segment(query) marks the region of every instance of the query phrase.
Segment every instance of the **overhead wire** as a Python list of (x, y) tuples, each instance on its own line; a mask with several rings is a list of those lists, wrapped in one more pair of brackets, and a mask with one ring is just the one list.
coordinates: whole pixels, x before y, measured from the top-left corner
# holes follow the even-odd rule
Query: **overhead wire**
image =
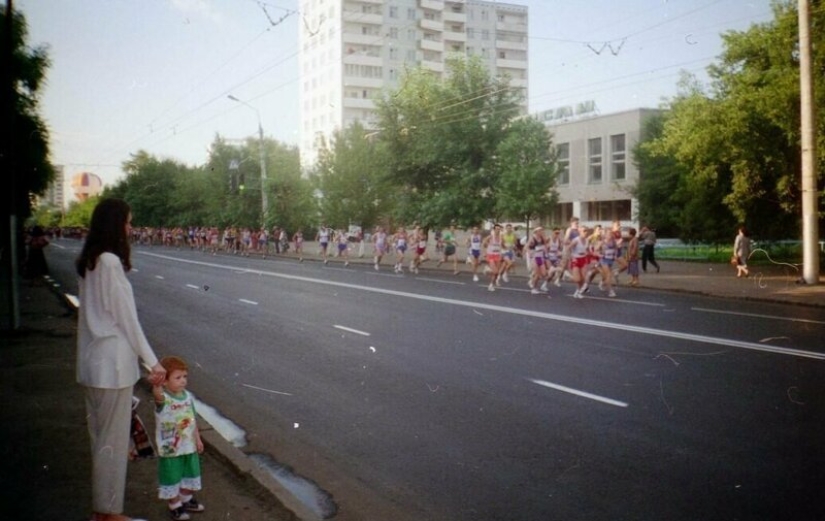
[[(164, 142), (174, 138), (181, 134), (197, 128), (237, 108), (228, 109), (205, 119), (196, 122), (178, 131), (172, 124), (177, 123), (194, 113), (199, 111), (214, 102), (223, 97), (229, 92), (256, 79), (265, 73), (295, 56), (301, 50), (296, 50), (295, 52), (284, 58), (268, 66), (229, 88), (198, 106), (186, 112), (171, 122), (165, 128), (173, 130), (173, 134), (165, 137), (157, 141), (153, 146)], [(720, 2), (721, 0), (715, 0), (715, 1), (670, 19), (647, 27), (628, 34), (627, 37), (638, 35), (694, 13), (700, 10)], [(501, 89), (485, 93), (486, 88), (476, 92), (477, 96), (467, 100), (442, 100), (443, 105), (441, 111), (476, 99), (480, 99), (497, 94)], [(250, 99), (252, 101), (265, 97), (300, 79), (300, 76), (278, 85), (274, 88), (267, 91)], [(683, 64), (667, 66), (610, 80), (607, 82), (601, 82), (593, 85), (602, 84), (618, 80), (623, 78), (649, 74), (682, 65)], [(267, 28), (267, 30), (258, 35), (251, 41), (246, 44), (229, 59), (222, 63), (216, 70), (219, 70), (239, 55), (250, 45), (271, 28)], [(529, 39), (537, 40), (560, 41), (568, 43), (585, 43), (585, 41), (578, 41), (537, 37), (528, 35)], [(379, 44), (386, 41), (389, 37), (389, 32), (380, 36), (376, 36), (375, 40), (366, 45)], [(551, 92), (529, 97), (527, 101), (530, 101), (547, 96), (562, 94), (564, 91), (560, 92)], [(418, 19), (408, 24), (398, 27), (401, 30), (418, 25)], [(462, 113), (452, 113), (451, 118), (459, 117)], [(248, 0), (260, 5), (265, 3), (257, 0)], [(449, 124), (452, 120), (446, 120), (441, 121), (445, 124)], [(267, 3), (265, 4), (282, 9), (287, 9)], [(149, 136), (144, 135), (139, 140), (144, 139)], [(456, 101), (454, 104), (448, 104), (452, 101)], [(467, 114), (472, 114), (472, 111), (467, 111)], [(578, 92), (581, 87), (574, 89)], [(190, 90), (190, 92), (199, 86), (199, 85)]]

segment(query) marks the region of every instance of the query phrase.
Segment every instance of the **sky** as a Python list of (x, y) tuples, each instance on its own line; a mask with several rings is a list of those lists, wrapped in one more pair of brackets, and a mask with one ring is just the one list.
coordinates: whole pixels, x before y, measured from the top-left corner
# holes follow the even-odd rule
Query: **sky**
[[(266, 136), (296, 146), (299, 142), (299, 105), (298, 24), (302, 23), (298, 0), (14, 0), (14, 7), (27, 17), (30, 47), (47, 46), (51, 61), (39, 109), (50, 130), (51, 163), (64, 166), (67, 182), (76, 172), (94, 172), (109, 186), (124, 177), (120, 166), (139, 150), (194, 166), (206, 163), (209, 147), (217, 135), (234, 140), (257, 135), (259, 117)], [(721, 33), (744, 30), (773, 18), (769, 0), (510, 0), (529, 7), (528, 109), (531, 113), (593, 101), (600, 115), (641, 107), (657, 107), (676, 94), (680, 70), (689, 71), (706, 82), (706, 69), (723, 51)], [(227, 99), (230, 94), (246, 104)]]

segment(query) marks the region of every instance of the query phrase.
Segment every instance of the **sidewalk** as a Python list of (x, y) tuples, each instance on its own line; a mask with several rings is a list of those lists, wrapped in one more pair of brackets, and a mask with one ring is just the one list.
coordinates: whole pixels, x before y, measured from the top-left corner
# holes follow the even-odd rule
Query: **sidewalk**
[[(648, 266), (648, 273), (641, 272), (639, 288), (626, 286), (630, 278), (625, 274), (621, 275), (617, 291), (625, 295), (644, 290), (662, 290), (691, 293), (736, 299), (825, 307), (825, 276), (820, 276), (820, 285), (807, 285), (800, 282), (802, 273), (791, 266), (780, 264), (752, 265), (749, 278), (736, 278), (736, 268), (729, 265), (702, 262), (658, 260), (661, 270), (657, 273), (655, 268)], [(420, 274), (435, 271), (452, 273), (452, 262), (439, 266), (431, 244), (426, 253), (432, 258), (421, 265)], [(350, 264), (372, 264), (372, 244), (365, 244), (363, 257), (358, 256), (358, 244), (351, 244), (349, 260)], [(322, 262), (317, 243), (305, 241), (303, 258), (305, 262)], [(464, 262), (465, 248), (459, 248), (459, 280), (471, 281), (471, 267)], [(517, 259), (515, 275), (509, 285), (517, 285), (524, 282), (525, 268), (523, 259)], [(386, 271), (392, 270), (395, 259), (394, 254), (384, 256), (380, 268)], [(342, 266), (345, 259), (329, 255), (329, 266)], [(409, 250), (405, 257), (404, 273), (408, 274), (408, 268), (413, 256)], [(275, 257), (298, 259), (298, 255), (291, 250)], [(486, 280), (480, 266), (479, 273), (482, 282)], [(334, 252), (331, 244), (329, 251)]]
[[(0, 494), (0, 519), (19, 519), (83, 521), (90, 514), (90, 460), (83, 391), (75, 382), (75, 311), (43, 280), (33, 284), (21, 283), (21, 310), (23, 329), (17, 332), (0, 331), (0, 424), (0, 472), (4, 478)], [(200, 419), (207, 449), (203, 459), (204, 491), (200, 496), (208, 511), (192, 516), (197, 521), (223, 520), (266, 521), (309, 520), (314, 518), (267, 474), (260, 470)], [(749, 279), (737, 279), (731, 266), (669, 261), (660, 261), (661, 272), (642, 273), (640, 289), (619, 285), (619, 297), (654, 290), (700, 293), (727, 298), (825, 307), (825, 278), (816, 286), (797, 284), (798, 273), (781, 266), (755, 267)], [(156, 463), (152, 460), (130, 462), (126, 506), (126, 514), (151, 520), (168, 519), (164, 503), (156, 499)], [(149, 389), (143, 381), (134, 391), (142, 401), (138, 411), (153, 433)], [(435, 261), (428, 261), (421, 268), (422, 275), (435, 270), (451, 273), (453, 264), (436, 267)], [(305, 262), (320, 262), (315, 244), (306, 247)], [(511, 287), (524, 284), (522, 263), (510, 283)], [(471, 282), (469, 266), (462, 263), (457, 278)], [(362, 259), (356, 255), (349, 259), (351, 264), (373, 264), (368, 252)], [(328, 265), (341, 268), (344, 259), (331, 258)], [(385, 258), (382, 270), (391, 271), (393, 260)], [(566, 283), (558, 292), (571, 293), (571, 285)], [(298, 262), (297, 254), (291, 253), (284, 256)]]
[[(75, 351), (76, 313), (43, 279), (33, 284), (21, 282), (21, 330), (17, 332), (0, 331), (0, 401), (0, 476), (0, 520), (88, 520), (91, 512), (91, 462), (83, 388), (75, 382)], [(300, 519), (283, 506), (273, 494), (282, 492), (270, 477), (255, 466), (208, 425), (198, 419), (207, 449), (202, 459), (204, 488), (200, 498), (208, 509), (202, 514), (192, 514), (193, 521), (221, 520), (290, 521)], [(165, 503), (156, 498), (156, 460), (130, 461), (124, 514), (153, 521), (169, 519)], [(154, 430), (150, 389), (144, 380), (135, 387), (135, 395), (141, 399), (139, 414), (152, 434)]]

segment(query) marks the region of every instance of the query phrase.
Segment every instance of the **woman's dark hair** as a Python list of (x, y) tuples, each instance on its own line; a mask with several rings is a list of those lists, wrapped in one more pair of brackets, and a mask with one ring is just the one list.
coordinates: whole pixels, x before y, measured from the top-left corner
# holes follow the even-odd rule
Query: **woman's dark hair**
[(80, 277), (85, 277), (86, 271), (91, 271), (95, 269), (98, 257), (103, 253), (107, 252), (117, 255), (120, 259), (125, 271), (129, 271), (131, 267), (129, 238), (127, 237), (126, 226), (131, 211), (129, 204), (120, 199), (111, 198), (100, 201), (94, 209), (91, 220), (90, 228), (80, 255), (76, 261), (76, 271)]

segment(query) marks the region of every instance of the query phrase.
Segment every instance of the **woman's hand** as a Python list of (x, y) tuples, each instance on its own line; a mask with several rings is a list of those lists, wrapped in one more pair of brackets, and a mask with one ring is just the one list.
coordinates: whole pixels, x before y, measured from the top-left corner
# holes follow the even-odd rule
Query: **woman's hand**
[(148, 378), (149, 382), (154, 386), (162, 385), (166, 378), (166, 371), (164, 367), (159, 363), (151, 368), (151, 372)]

